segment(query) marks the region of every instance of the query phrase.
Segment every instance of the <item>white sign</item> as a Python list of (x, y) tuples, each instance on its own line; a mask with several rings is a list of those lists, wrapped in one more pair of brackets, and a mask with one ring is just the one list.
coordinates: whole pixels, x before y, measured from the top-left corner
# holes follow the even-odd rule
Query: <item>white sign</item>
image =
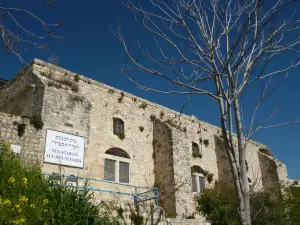
[(14, 153), (19, 154), (21, 149), (21, 146), (17, 145), (11, 144), (11, 147)]
[(84, 157), (85, 141), (84, 137), (69, 134), (48, 129), (47, 131), (46, 138), (44, 158), (44, 162), (63, 165), (82, 168), (84, 167)]

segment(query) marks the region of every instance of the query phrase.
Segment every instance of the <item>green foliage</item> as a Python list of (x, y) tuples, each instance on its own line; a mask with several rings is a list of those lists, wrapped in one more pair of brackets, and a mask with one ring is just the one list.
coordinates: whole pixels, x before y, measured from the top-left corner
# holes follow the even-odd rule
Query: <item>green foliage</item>
[(207, 174), (206, 178), (209, 184), (210, 183), (213, 181), (214, 174), (210, 173), (208, 174)]
[(300, 187), (292, 187), (294, 186), (290, 187), (291, 193), (294, 197), (300, 198)]
[(144, 220), (143, 218), (144, 217), (136, 213), (134, 213), (132, 212), (130, 216), (131, 221), (133, 224), (134, 225), (142, 225)]
[(80, 79), (80, 75), (78, 74), (77, 73), (74, 77), (75, 82), (79, 82)]
[(108, 92), (110, 94), (114, 94), (115, 92), (115, 90), (111, 89), (109, 89)]
[(86, 190), (78, 190), (74, 188), (59, 186), (43, 177), (40, 167), (34, 162), (30, 161), (26, 161), (19, 156), (13, 153), (9, 143), (0, 142), (0, 224), (3, 225), (17, 224), (22, 225), (72, 225), (76, 224), (85, 225), (118, 225), (109, 215), (100, 212), (98, 207), (92, 204), (92, 194)]
[[(293, 225), (300, 224), (300, 198), (295, 198), (287, 192), (284, 198), (282, 199), (272, 195), (273, 191), (268, 191), (266, 192), (260, 192), (251, 194), (250, 199), (251, 211), (252, 225)], [(197, 207), (197, 211), (204, 216), (213, 225), (239, 225), (240, 223), (237, 203), (235, 195), (234, 189), (229, 187), (216, 185), (213, 189), (207, 189), (200, 195), (196, 199), (198, 204)]]
[(273, 157), (273, 154), (271, 150), (267, 148), (259, 148), (259, 151), (269, 156)]
[(142, 102), (140, 106), (138, 107), (145, 110), (147, 107), (147, 103), (146, 102)]
[(205, 189), (203, 193), (197, 197), (197, 211), (201, 213), (202, 215), (206, 217), (207, 221), (214, 225), (240, 225), (239, 220), (238, 221), (239, 216), (234, 195), (234, 191), (229, 189), (225, 191), (221, 191), (222, 189), (218, 187), (211, 189)]
[(44, 124), (44, 122), (42, 120), (40, 115), (35, 115), (31, 118), (30, 123), (30, 124), (34, 126), (36, 130), (37, 129), (38, 130), (43, 128)]
[(34, 87), (30, 84), (26, 84), (25, 87), (25, 89), (32, 89)]

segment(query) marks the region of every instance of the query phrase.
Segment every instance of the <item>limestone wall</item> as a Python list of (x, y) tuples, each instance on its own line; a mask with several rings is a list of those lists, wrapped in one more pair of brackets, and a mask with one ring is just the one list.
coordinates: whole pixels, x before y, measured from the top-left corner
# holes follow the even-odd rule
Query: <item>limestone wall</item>
[(40, 162), (43, 155), (43, 134), (42, 136), (43, 131), (39, 131), (29, 124), (25, 125), (25, 131), (23, 136), (19, 137), (18, 132), (18, 125), (22, 123), (21, 117), (8, 114), (0, 112), (0, 139), (8, 140), (11, 144), (21, 146), (20, 154), (28, 159)]
[[(80, 75), (78, 83), (74, 78), (76, 74), (49, 64), (36, 59), (19, 77), (0, 90), (0, 110), (9, 112), (20, 116), (40, 114), (44, 122), (43, 130), (37, 131), (30, 125), (26, 125), (26, 130), (22, 138), (18, 138), (16, 127), (11, 122), (16, 120), (21, 124), (21, 117), (12, 117), (7, 114), (1, 114), (1, 137), (12, 136), (12, 141), (22, 145), (22, 155), (34, 155), (42, 162), (43, 158), (45, 133), (47, 128), (85, 137), (85, 154), (84, 169), (43, 163), (43, 170), (50, 173), (54, 172), (78, 176), (95, 178), (100, 180), (104, 178), (104, 159), (108, 157), (105, 153), (108, 149), (115, 147), (120, 148), (127, 152), (130, 157), (130, 184), (152, 188), (155, 183), (160, 183), (172, 190), (177, 189), (166, 202), (166, 207), (170, 217), (186, 218), (193, 214), (195, 210), (194, 196), (191, 191), (191, 167), (197, 165), (213, 174), (214, 178), (210, 185), (207, 181), (207, 187), (212, 186), (216, 180), (228, 183), (232, 183), (229, 164), (220, 135), (220, 128), (201, 121), (192, 116), (182, 115), (172, 110), (84, 77)], [(248, 146), (247, 157), (249, 178), (256, 183), (257, 190), (274, 185), (278, 185), (286, 176), (285, 166), (281, 166), (271, 158), (265, 159), (265, 155), (259, 154), (258, 149), (264, 145), (252, 141)], [(116, 116), (125, 122), (125, 137), (122, 141), (117, 135), (113, 134), (113, 120)], [(108, 184), (90, 183), (97, 188), (132, 193), (136, 191), (129, 187), (119, 187), (115, 185)], [(198, 144), (202, 157), (192, 157), (192, 142)], [(99, 199), (116, 199), (110, 194), (99, 194)], [(121, 197), (122, 201), (132, 201), (132, 197)], [(29, 88), (31, 92), (25, 88), (28, 84), (32, 85), (33, 89)], [(21, 106), (21, 111), (14, 110)], [(275, 170), (269, 169), (275, 166)]]

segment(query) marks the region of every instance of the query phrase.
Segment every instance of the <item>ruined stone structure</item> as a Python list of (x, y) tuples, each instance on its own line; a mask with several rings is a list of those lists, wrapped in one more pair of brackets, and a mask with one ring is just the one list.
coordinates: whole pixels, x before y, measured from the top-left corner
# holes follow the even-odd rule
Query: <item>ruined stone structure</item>
[[(124, 92), (77, 74), (39, 60), (34, 60), (29, 66), (24, 69), (0, 89), (0, 136), (11, 141), (24, 157), (40, 162), (45, 173), (59, 173), (102, 180), (107, 180), (127, 185), (118, 185), (114, 183), (90, 182), (91, 187), (118, 192), (131, 193), (136, 193), (137, 189), (129, 185), (148, 187), (150, 189), (155, 185), (160, 188), (160, 206), (165, 210), (165, 216), (175, 224), (192, 224), (186, 221), (193, 221), (194, 225), (206, 221), (198, 215), (193, 215), (195, 211), (194, 196), (204, 188), (208, 188), (218, 182), (228, 184), (232, 183), (229, 162), (223, 144), (220, 128), (199, 120), (192, 116), (181, 115), (175, 111)], [(261, 152), (260, 148), (267, 147), (254, 141), (248, 144), (247, 157), (249, 183), (254, 191), (271, 188), (279, 190), (280, 184), (290, 182), (287, 178), (286, 166), (278, 160)], [(75, 159), (78, 154), (59, 151), (64, 145), (63, 141), (70, 139), (66, 137), (56, 137), (56, 141), (52, 141), (54, 145), (60, 145), (46, 152), (49, 130), (61, 132), (83, 138), (83, 148), (76, 146), (82, 150), (83, 158)], [(96, 192), (97, 200), (111, 200), (118, 195), (112, 193)], [(132, 196), (122, 196), (122, 200), (133, 201)], [(62, 160), (61, 167), (55, 160)], [(186, 220), (193, 217), (197, 219)]]

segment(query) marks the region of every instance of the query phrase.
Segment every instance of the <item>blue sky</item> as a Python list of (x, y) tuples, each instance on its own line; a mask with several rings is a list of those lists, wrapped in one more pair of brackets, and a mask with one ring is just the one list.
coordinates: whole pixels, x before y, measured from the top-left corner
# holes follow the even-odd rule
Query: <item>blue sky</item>
[[(67, 69), (147, 99), (178, 111), (186, 100), (186, 96), (172, 95), (164, 95), (147, 91), (138, 90), (124, 77), (119, 73), (121, 65), (128, 62), (125, 56), (124, 51), (120, 43), (109, 30), (108, 25), (116, 28), (119, 19), (126, 35), (134, 40), (139, 40), (143, 43), (148, 44), (149, 40), (146, 33), (141, 30), (135, 23), (131, 13), (122, 5), (121, 1), (102, 1), (56, 0), (55, 4), (46, 5), (46, 1), (38, 0), (3, 0), (0, 6), (26, 8), (50, 23), (63, 21), (63, 26), (53, 30), (58, 34), (65, 37), (63, 41), (50, 38), (46, 40), (48, 50), (34, 49), (29, 46), (23, 46), (22, 53), (25, 60), (29, 62), (35, 57), (46, 61), (51, 55), (59, 56), (59, 65)], [(300, 124), (264, 130), (255, 135), (255, 140), (265, 144), (271, 149), (276, 157), (287, 165), (290, 178), (300, 179)], [(290, 73), (288, 79), (280, 80), (279, 87), (263, 107), (259, 117), (263, 119), (280, 103), (280, 111), (273, 120), (273, 124), (293, 120), (300, 117), (300, 90), (299, 86), (300, 80), (300, 67)], [(197, 116), (201, 120), (214, 124), (219, 126), (219, 115), (217, 105), (206, 96), (193, 97), (185, 109), (184, 113)], [(10, 80), (21, 68), (21, 64), (17, 57), (0, 49), (0, 77)], [(41, 28), (32, 20), (19, 14), (20, 21), (29, 28), (39, 32)], [(160, 86), (164, 85), (157, 80), (148, 79), (144, 81), (151, 85)], [(292, 58), (286, 58), (285, 60), (292, 60)], [(249, 109), (245, 106), (244, 111)]]

